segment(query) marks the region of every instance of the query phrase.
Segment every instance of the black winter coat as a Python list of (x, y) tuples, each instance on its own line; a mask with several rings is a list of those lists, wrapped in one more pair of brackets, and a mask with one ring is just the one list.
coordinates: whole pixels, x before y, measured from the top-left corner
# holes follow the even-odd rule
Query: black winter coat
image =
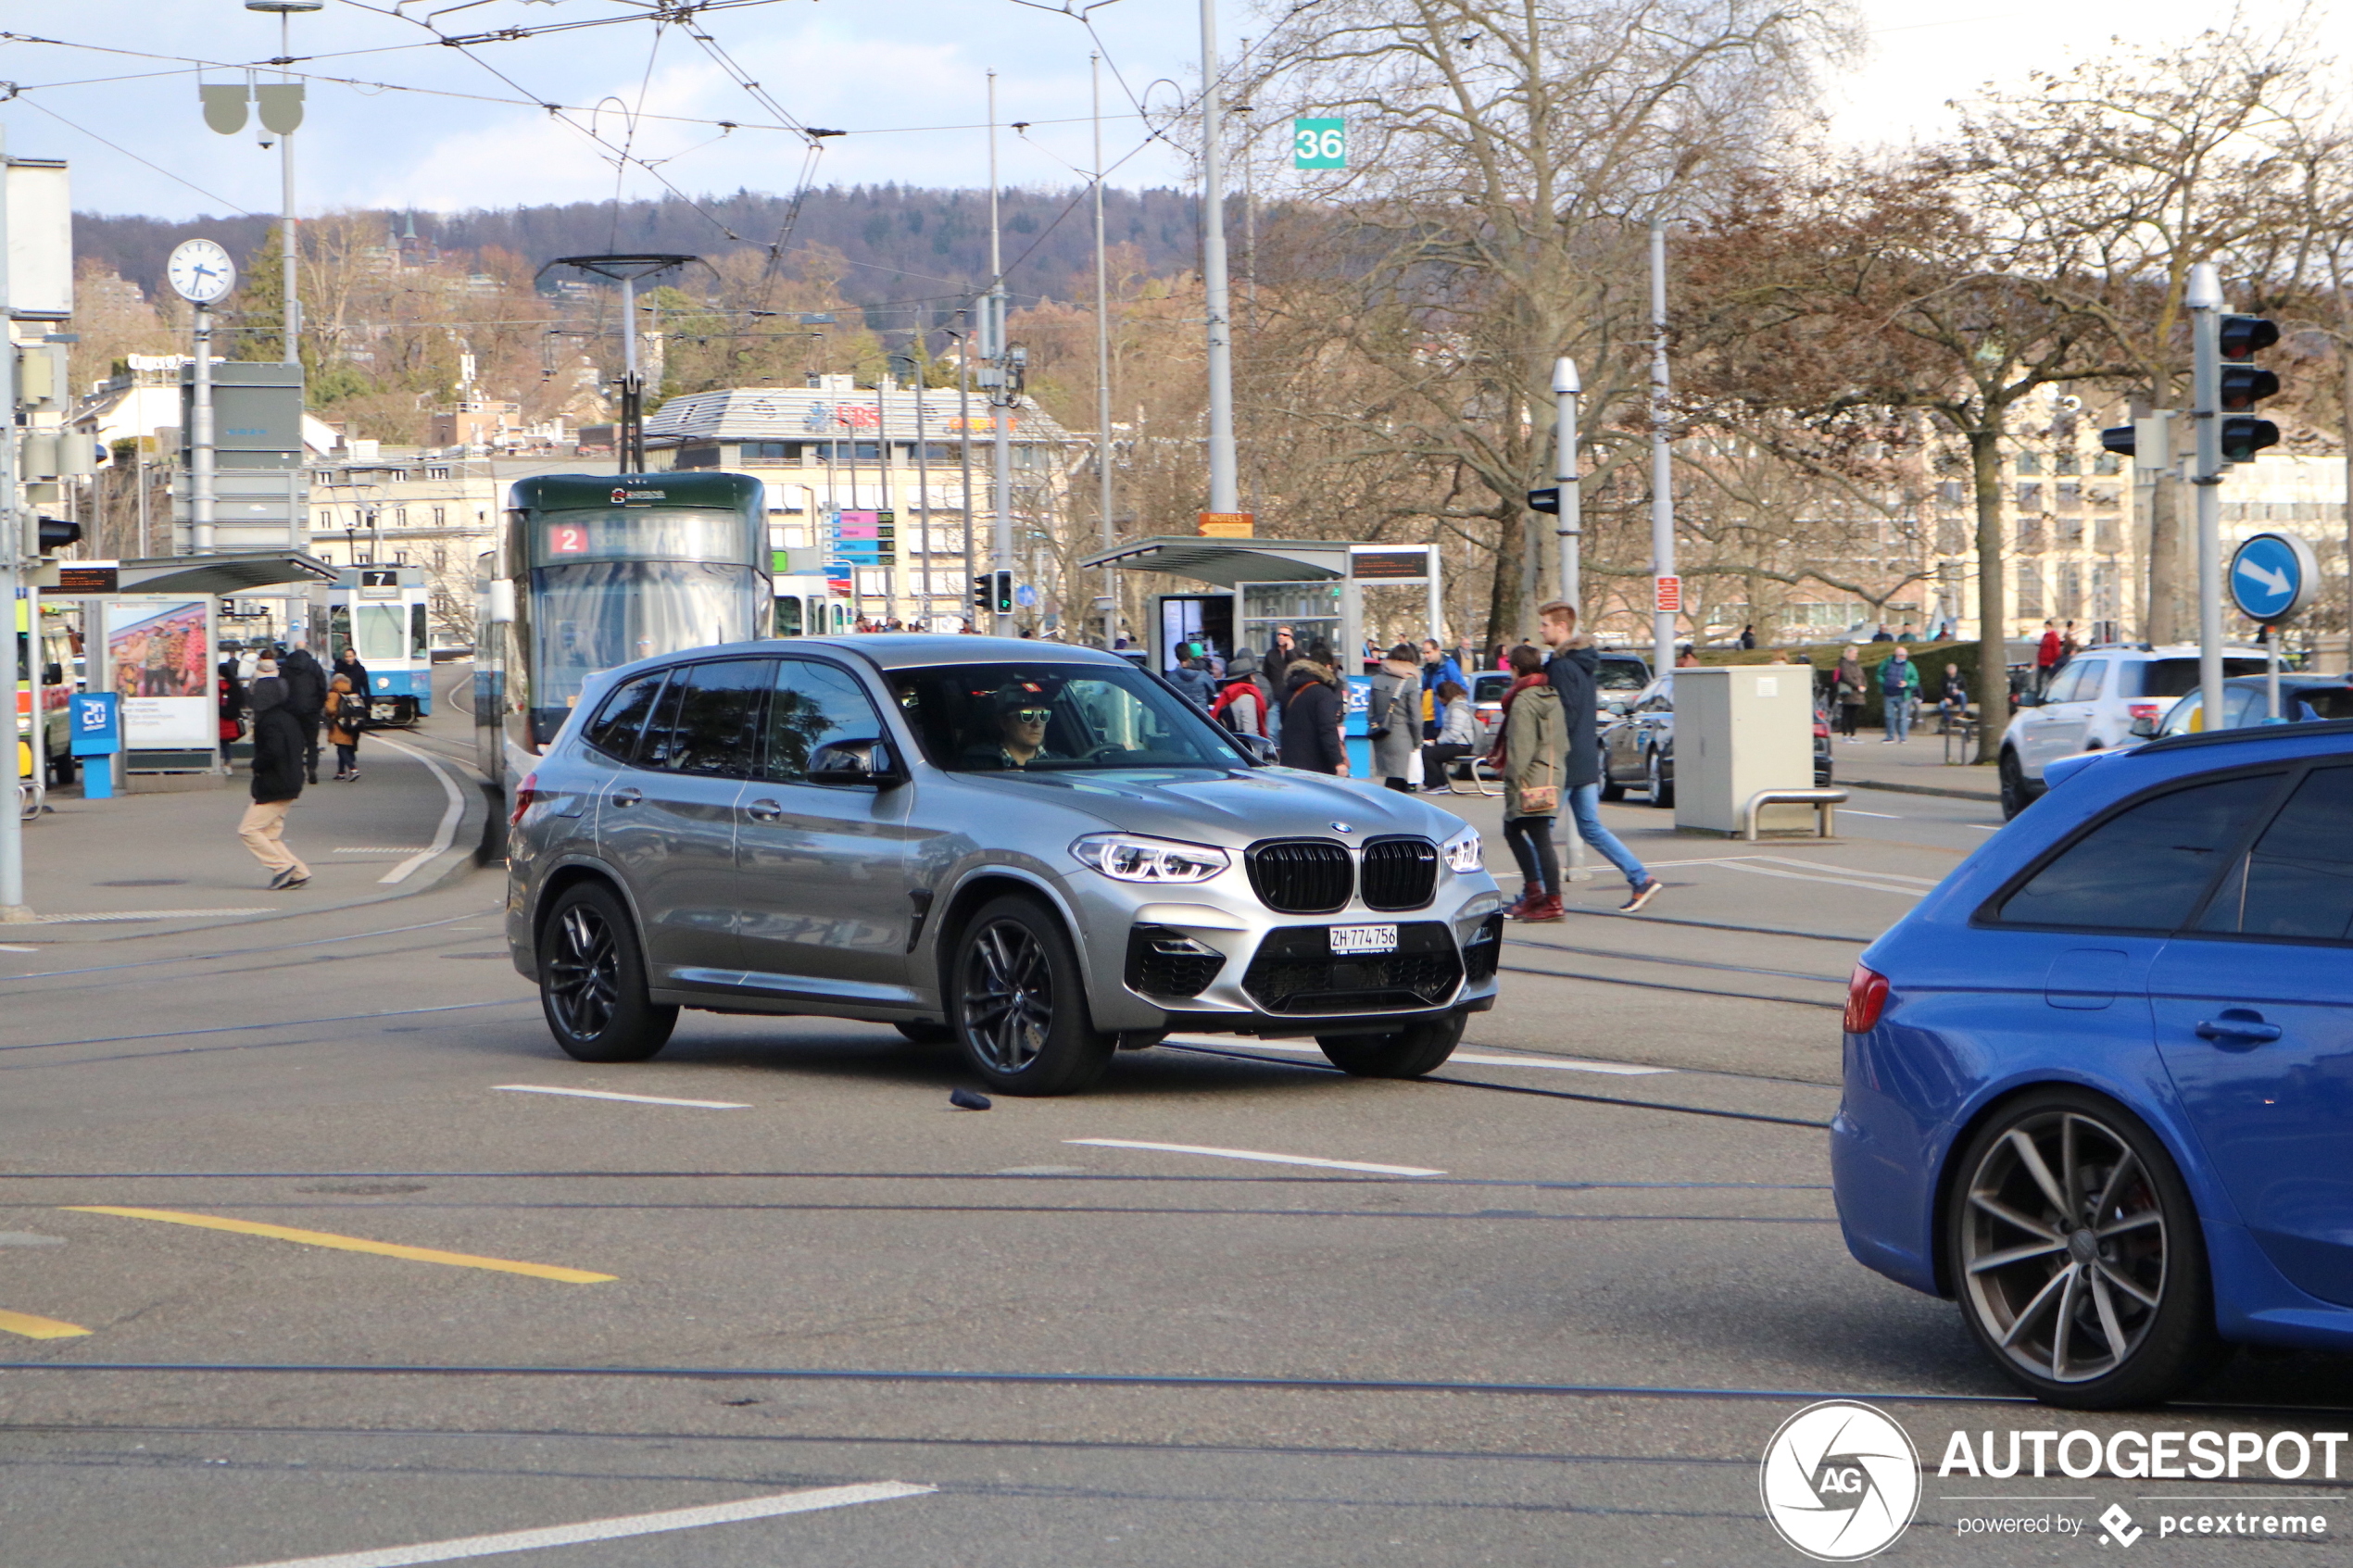
[(330, 682), (325, 671), (307, 649), (296, 648), (281, 663), (281, 677), (284, 686), (284, 705), (294, 716), (316, 722), (323, 713)]
[(1561, 700), (1567, 737), (1567, 750), (1561, 784), (1567, 790), (1600, 783), (1600, 750), (1596, 718), (1598, 651), (1592, 644), (1581, 641), (1554, 655), (1545, 665), (1548, 680)]
[(1339, 774), (1344, 757), (1339, 734), (1343, 711), (1340, 697), (1331, 685), (1315, 675), (1313, 665), (1294, 666), (1284, 702), (1278, 756), (1282, 765), (1328, 774)]
[(308, 734), (302, 721), (285, 705), (283, 695), (281, 679), (258, 681), (254, 686), (255, 713), (251, 797), (258, 804), (294, 800), (301, 795), (305, 780)]

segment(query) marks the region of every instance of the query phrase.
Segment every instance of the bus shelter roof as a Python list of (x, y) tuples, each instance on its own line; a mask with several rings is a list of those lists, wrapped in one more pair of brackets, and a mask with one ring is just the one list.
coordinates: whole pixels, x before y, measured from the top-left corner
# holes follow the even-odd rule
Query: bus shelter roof
[(316, 557), (297, 551), (262, 551), (126, 560), (120, 563), (117, 592), (145, 594), (205, 594), (228, 597), (282, 584), (336, 582), (337, 568)]
[(1243, 583), (1333, 581), (1349, 576), (1349, 547), (1347, 542), (1225, 538), (1187, 535), (1165, 535), (1132, 540), (1085, 558), (1078, 564), (1081, 569), (1106, 567), (1185, 576), (1232, 588)]

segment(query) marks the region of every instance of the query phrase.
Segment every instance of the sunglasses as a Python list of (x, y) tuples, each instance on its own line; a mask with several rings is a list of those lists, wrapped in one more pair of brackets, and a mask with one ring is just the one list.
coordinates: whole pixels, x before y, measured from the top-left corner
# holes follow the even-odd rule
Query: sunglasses
[(1042, 725), (1049, 722), (1052, 716), (1052, 709), (1049, 708), (1029, 708), (1013, 710), (1013, 716), (1025, 723)]

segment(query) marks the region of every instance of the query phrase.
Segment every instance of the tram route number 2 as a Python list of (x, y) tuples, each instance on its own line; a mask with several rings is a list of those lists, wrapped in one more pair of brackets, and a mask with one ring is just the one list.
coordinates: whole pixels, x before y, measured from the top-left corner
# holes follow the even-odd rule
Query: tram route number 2
[(581, 524), (557, 524), (548, 530), (548, 555), (575, 555), (587, 553), (589, 546), (589, 530)]

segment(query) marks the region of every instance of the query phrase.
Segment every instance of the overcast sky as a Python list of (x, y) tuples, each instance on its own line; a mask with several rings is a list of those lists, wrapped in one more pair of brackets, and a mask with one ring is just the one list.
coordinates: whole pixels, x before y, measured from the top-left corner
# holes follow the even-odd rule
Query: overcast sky
[[(573, 118), (644, 157), (684, 192), (794, 189), (802, 175), (800, 139), (771, 131), (656, 119), (763, 121), (770, 116), (698, 45), (673, 28), (648, 58), (654, 30), (643, 21), (451, 50), (380, 7), (330, 0), (324, 11), (293, 19), (294, 52), (318, 57), (303, 69), (371, 84), (314, 83), (299, 146), (301, 207), (411, 207), (431, 211), (610, 198), (616, 189), (613, 165), (585, 135), (521, 101), (602, 107)], [(817, 181), (980, 187), (987, 185), (986, 72), (999, 71), (999, 121), (1031, 120), (1027, 134), (1000, 133), (1000, 175), (1007, 183), (1063, 187), (1089, 163), (1088, 31), (1067, 16), (1003, 0), (787, 0), (704, 16), (703, 26), (800, 123), (852, 132), (826, 142)], [(82, 0), (74, 6), (0, 5), (7, 27), (95, 48), (0, 43), (0, 73), (25, 90), (0, 109), (12, 152), (71, 159), (77, 208), (170, 217), (278, 207), (278, 155), (204, 127), (193, 69), (177, 56), (231, 62), (275, 56), (279, 23), (232, 0)], [(1842, 138), (1870, 143), (1932, 137), (1946, 124), (1945, 100), (2102, 47), (2122, 23), (2138, 42), (2184, 39), (2222, 8), (2188, 0), (2141, 0), (2129, 6), (2070, 0), (2010, 8), (2004, 0), (1861, 0), (1872, 38), (1869, 56), (1831, 84), (1833, 128)], [(1170, 107), (1199, 61), (1198, 11), (1191, 0), (1117, 0), (1094, 14), (1105, 56), (1106, 150), (1122, 185), (1175, 184), (1187, 177), (1180, 158), (1148, 142), (1134, 102)], [(411, 14), (440, 8), (445, 31), (485, 31), (614, 15), (621, 0), (407, 0)], [(1229, 52), (1252, 31), (1253, 11), (1240, 0), (1223, 0), (1221, 33)], [(2353, 6), (2321, 22), (2329, 53), (2353, 56)], [(621, 186), (631, 196), (661, 193), (657, 175), (632, 169)], [(2249, 0), (2251, 17), (2283, 19), (2296, 0)], [(206, 81), (239, 82), (243, 71), (210, 69)], [(508, 102), (386, 89), (386, 83)]]

